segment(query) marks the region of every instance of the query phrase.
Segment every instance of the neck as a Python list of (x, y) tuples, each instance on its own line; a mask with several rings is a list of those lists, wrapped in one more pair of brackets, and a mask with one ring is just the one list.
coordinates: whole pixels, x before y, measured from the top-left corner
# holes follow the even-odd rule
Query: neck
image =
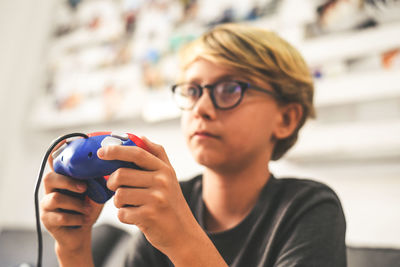
[(254, 166), (258, 164), (252, 164), (246, 168), (242, 168), (238, 170), (227, 172), (218, 171), (210, 169), (206, 169), (203, 176), (203, 200), (206, 206), (204, 218), (205, 225), (207, 230), (213, 232), (217, 232), (229, 229), (235, 226), (243, 220), (250, 212), (256, 203), (260, 192), (270, 177), (270, 173), (268, 168), (267, 161), (263, 161), (261, 166)]

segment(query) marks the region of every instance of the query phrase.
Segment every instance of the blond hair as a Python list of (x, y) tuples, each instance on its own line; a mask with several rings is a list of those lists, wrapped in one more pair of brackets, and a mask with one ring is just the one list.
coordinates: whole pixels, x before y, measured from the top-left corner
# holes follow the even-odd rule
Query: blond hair
[(279, 103), (283, 105), (289, 103), (299, 103), (303, 108), (303, 115), (295, 131), (287, 138), (277, 140), (272, 155), (272, 160), (276, 160), (282, 157), (296, 142), (298, 137), (298, 133), (308, 117), (315, 117), (315, 111), (313, 105), (313, 93), (314, 89), (312, 77), (308, 67), (300, 53), (292, 46), (273, 32), (263, 29), (243, 24), (221, 24), (212, 29), (182, 49), (180, 56), (181, 70), (185, 70), (188, 66), (196, 60), (202, 58), (220, 64), (238, 71), (245, 78), (262, 80), (271, 85), (279, 96)]

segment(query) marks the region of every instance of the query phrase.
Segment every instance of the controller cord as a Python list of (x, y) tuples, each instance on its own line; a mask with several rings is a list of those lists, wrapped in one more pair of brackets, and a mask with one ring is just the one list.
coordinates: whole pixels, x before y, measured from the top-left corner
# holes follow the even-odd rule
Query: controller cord
[(38, 248), (37, 263), (36, 267), (42, 267), (43, 242), (40, 218), (39, 198), (38, 196), (44, 170), (48, 159), (51, 153), (56, 146), (62, 141), (72, 137), (81, 137), (88, 138), (87, 134), (79, 133), (70, 133), (72, 134), (67, 134), (60, 137), (53, 141), (51, 145), (48, 149), (42, 161), (41, 167), (37, 178), (35, 190), (34, 194), (35, 206), (36, 227), (38, 242)]

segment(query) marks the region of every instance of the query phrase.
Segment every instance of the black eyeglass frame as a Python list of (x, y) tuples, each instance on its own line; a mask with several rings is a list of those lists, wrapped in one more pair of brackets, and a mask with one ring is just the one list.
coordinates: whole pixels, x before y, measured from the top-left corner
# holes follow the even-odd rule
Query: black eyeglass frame
[[(210, 98), (213, 104), (216, 109), (225, 110), (233, 109), (238, 106), (241, 102), (243, 98), (244, 94), (246, 90), (251, 89), (268, 94), (275, 98), (277, 100), (281, 99), (277, 92), (267, 89), (256, 86), (246, 82), (233, 80), (234, 81), (219, 81), (215, 83), (207, 85), (202, 86), (198, 84), (186, 82), (173, 85), (171, 88), (172, 93), (175, 95), (175, 91), (177, 87), (186, 84), (190, 84), (195, 87), (199, 89), (198, 99), (194, 102), (192, 106), (188, 108), (184, 108), (179, 106), (180, 109), (185, 110), (191, 110), (203, 94), (203, 89), (208, 89)], [(241, 89), (241, 93), (238, 101), (234, 105), (226, 107), (220, 107), (217, 103), (214, 94), (215, 87), (219, 84), (225, 82), (234, 82), (239, 85)]]

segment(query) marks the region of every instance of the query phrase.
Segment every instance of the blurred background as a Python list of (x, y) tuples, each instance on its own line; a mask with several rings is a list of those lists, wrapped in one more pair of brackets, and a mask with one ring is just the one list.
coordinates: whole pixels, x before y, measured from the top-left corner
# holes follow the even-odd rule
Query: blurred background
[[(276, 31), (300, 50), (308, 63), (315, 79), (317, 119), (309, 122), (302, 131), (298, 144), (280, 161), (271, 163), (271, 168), (277, 177), (293, 176), (318, 180), (331, 186), (341, 199), (347, 221), (347, 244), (356, 246), (400, 247), (400, 1), (356, 0), (251, 0), (247, 1), (207, 0), (0, 0), (0, 150), (0, 229), (17, 228), (34, 229), (34, 188), (41, 161), (52, 140), (65, 133), (109, 130), (144, 135), (165, 147), (180, 179), (187, 179), (201, 171), (201, 167), (194, 162), (186, 148), (180, 131), (179, 114), (172, 101), (169, 89), (175, 78), (177, 67), (176, 51), (185, 43), (195, 38), (209, 28), (223, 22), (237, 22), (248, 23)], [(107, 222), (128, 229), (133, 229), (118, 222), (115, 209), (110, 201), (98, 222)]]

